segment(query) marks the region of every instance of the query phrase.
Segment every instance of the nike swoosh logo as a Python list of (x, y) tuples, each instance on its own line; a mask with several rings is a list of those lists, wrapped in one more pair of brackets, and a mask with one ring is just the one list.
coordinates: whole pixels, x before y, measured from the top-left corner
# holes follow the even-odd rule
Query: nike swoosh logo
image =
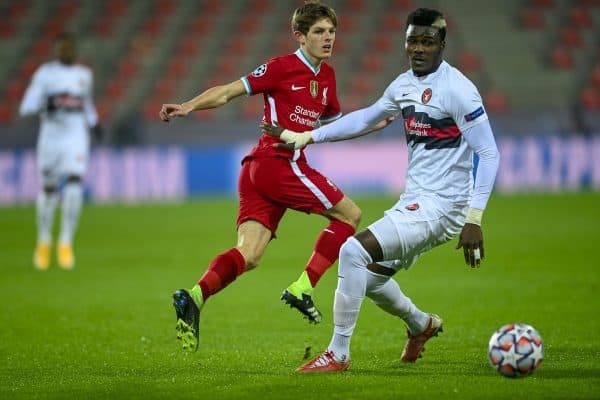
[(410, 94), (410, 92), (408, 93), (404, 93), (403, 92), (402, 97), (404, 97)]
[(291, 89), (295, 91), (298, 90), (305, 88), (304, 86), (297, 86), (293, 85), (292, 84)]

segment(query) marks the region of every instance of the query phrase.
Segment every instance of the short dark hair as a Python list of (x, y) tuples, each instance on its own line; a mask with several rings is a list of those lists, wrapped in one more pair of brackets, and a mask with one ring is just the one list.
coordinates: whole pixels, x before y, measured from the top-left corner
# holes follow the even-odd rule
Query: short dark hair
[(438, 29), (440, 33), (440, 37), (442, 41), (445, 40), (446, 34), (446, 22), (443, 13), (437, 10), (425, 8), (418, 8), (412, 12), (407, 16), (406, 27), (407, 29), (409, 25), (422, 26), (430, 26)]
[(292, 31), (298, 31), (306, 35), (312, 26), (319, 20), (326, 18), (330, 19), (335, 28), (337, 25), (337, 17), (334, 9), (317, 1), (311, 1), (306, 3), (294, 11), (291, 22)]

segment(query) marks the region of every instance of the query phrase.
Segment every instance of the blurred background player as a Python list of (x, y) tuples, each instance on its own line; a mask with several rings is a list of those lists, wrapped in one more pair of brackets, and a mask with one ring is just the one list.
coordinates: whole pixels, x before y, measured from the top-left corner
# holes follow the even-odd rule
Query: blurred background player
[[(492, 190), (499, 163), (499, 155), (493, 134), (477, 88), (459, 71), (443, 60), (442, 54), (445, 47), (446, 24), (443, 14), (435, 10), (420, 8), (407, 15), (405, 47), (411, 69), (398, 76), (388, 87), (381, 98), (369, 107), (353, 112), (328, 126), (300, 134), (264, 126), (268, 130), (280, 135), (289, 145), (275, 144), (279, 147), (301, 148), (312, 142), (316, 143), (349, 139), (385, 118), (402, 114), (407, 141), (409, 162), (405, 190), (396, 204), (380, 219), (363, 231), (348, 239), (340, 251), (339, 276), (334, 305), (334, 333), (327, 350), (298, 368), (298, 372), (307, 373), (346, 370), (350, 364), (350, 342), (365, 294), (385, 311), (402, 319), (408, 327), (408, 337), (400, 361), (411, 363), (420, 357), (426, 342), (441, 331), (443, 322), (438, 315), (425, 313), (416, 307), (391, 277), (400, 269), (407, 269), (425, 252), (448, 241), (460, 232), (457, 248), (463, 248), (465, 262), (473, 267), (478, 267), (484, 255), (481, 225), (482, 215)], [(473, 183), (473, 152), (479, 156), (477, 175)]]
[[(344, 241), (354, 233), (361, 216), (360, 208), (328, 179), (309, 166), (302, 150), (278, 149), (272, 146), (279, 140), (263, 133), (258, 143), (243, 160), (238, 183), (239, 199), (239, 210), (237, 222), (238, 239), (237, 246), (215, 257), (197, 284), (189, 291), (182, 289), (174, 293), (174, 303), (177, 315), (178, 338), (183, 338), (183, 349), (196, 349), (198, 344), (198, 329), (199, 311), (210, 296), (223, 289), (244, 272), (257, 266), (267, 245), (275, 235), (279, 222), (288, 208), (303, 212), (320, 214), (328, 219), (329, 223), (318, 237), (312, 254), (302, 275), (283, 292), (282, 300), (299, 310), (312, 322), (317, 323), (323, 318), (312, 301), (313, 289), (326, 270), (337, 260), (340, 247)], [(324, 4), (308, 2), (294, 11), (292, 19), (293, 33), (300, 46), (295, 53), (271, 59), (250, 74), (228, 84), (211, 88), (194, 98), (181, 104), (163, 104), (159, 117), (166, 122), (173, 117), (183, 117), (193, 111), (220, 107), (238, 96), (262, 93), (264, 98), (264, 122), (302, 131), (312, 129), (315, 125), (332, 121), (340, 117), (341, 113), (336, 93), (336, 81), (333, 69), (322, 61), (331, 57), (334, 45), (337, 20), (334, 10)]]
[(45, 270), (50, 266), (53, 218), (60, 196), (59, 189), (63, 184), (61, 202), (62, 213), (60, 233), (57, 248), (57, 264), (64, 269), (73, 269), (75, 262), (73, 247), (73, 241), (83, 201), (82, 179), (86, 170), (89, 152), (89, 134), (90, 128), (99, 135), (98, 115), (92, 100), (93, 76), (91, 69), (76, 62), (75, 38), (69, 33), (61, 33), (55, 38), (54, 45), (56, 60), (45, 63), (36, 70), (26, 91), (19, 110), (21, 116), (40, 114), (40, 127), (37, 145), (37, 166), (42, 186), (37, 199), (37, 243), (33, 260), (35, 268)]

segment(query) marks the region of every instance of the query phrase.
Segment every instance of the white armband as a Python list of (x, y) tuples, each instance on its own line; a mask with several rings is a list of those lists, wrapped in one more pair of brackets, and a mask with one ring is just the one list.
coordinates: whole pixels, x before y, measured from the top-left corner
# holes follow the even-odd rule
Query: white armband
[(311, 142), (312, 138), (312, 131), (309, 131), (300, 133), (294, 132), (286, 129), (281, 132), (280, 138), (286, 143), (289, 144), (294, 144), (294, 149), (300, 149), (305, 147)]
[(481, 226), (483, 211), (482, 209), (474, 208), (469, 208), (467, 212), (465, 223), (469, 223)]

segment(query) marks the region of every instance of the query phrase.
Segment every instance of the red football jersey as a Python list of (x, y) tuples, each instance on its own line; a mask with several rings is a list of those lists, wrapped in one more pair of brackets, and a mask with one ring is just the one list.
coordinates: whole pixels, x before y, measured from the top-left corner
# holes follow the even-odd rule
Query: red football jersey
[[(264, 120), (268, 123), (298, 132), (302, 132), (314, 129), (317, 121), (328, 122), (336, 119), (341, 116), (340, 106), (337, 98), (334, 68), (323, 62), (316, 70), (299, 48), (295, 53), (270, 59), (267, 63), (260, 66), (242, 79), (249, 95), (263, 93), (264, 99)], [(303, 150), (298, 150), (291, 152), (287, 150), (274, 148), (273, 144), (279, 142), (278, 138), (268, 135), (263, 132), (257, 145), (252, 150), (248, 157), (271, 157), (275, 156), (296, 159), (305, 158)]]

